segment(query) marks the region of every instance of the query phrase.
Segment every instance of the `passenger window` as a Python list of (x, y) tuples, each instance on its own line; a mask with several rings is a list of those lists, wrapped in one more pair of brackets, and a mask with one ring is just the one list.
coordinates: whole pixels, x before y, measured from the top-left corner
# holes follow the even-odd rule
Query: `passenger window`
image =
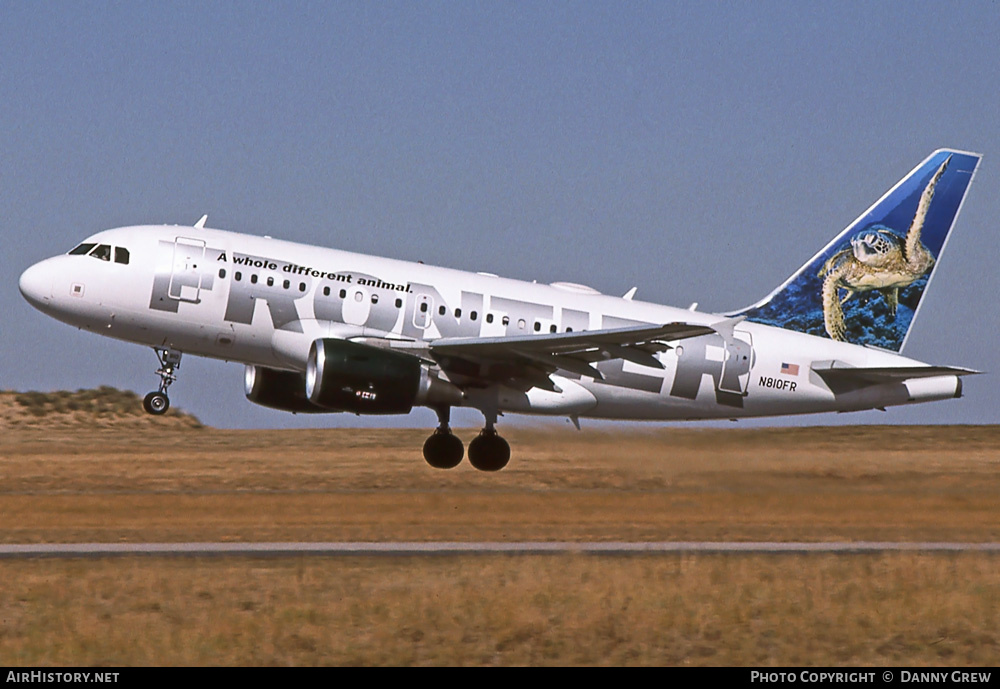
[(250, 280), (252, 284), (256, 284), (258, 279), (258, 278), (257, 274), (252, 274)]
[(472, 321), (475, 321), (477, 318), (477, 312), (475, 311), (471, 311), (469, 316)]
[(274, 281), (273, 277), (268, 277), (266, 283), (268, 287), (272, 287), (274, 283)]
[(226, 270), (224, 269), (220, 269), (219, 272), (219, 278), (221, 279), (226, 277)]
[(339, 293), (339, 297), (342, 299), (346, 298), (346, 295), (347, 293), (345, 289), (341, 289)]
[(82, 243), (70, 251), (68, 255), (84, 255), (88, 254), (95, 245), (94, 243)]
[(289, 289), (290, 285), (290, 281), (288, 280), (284, 280), (283, 283), (283, 288), (285, 289)]
[(494, 319), (493, 314), (489, 312), (486, 316), (486, 322), (488, 323), (492, 323)]
[(122, 247), (115, 247), (115, 262), (118, 263), (128, 265), (130, 256), (128, 250)]
[(302, 281), (299, 285), (299, 291), (301, 292), (305, 292), (306, 290), (306, 284), (303, 282)]
[(396, 308), (401, 308), (403, 303), (402, 301), (403, 300), (398, 298), (395, 300), (395, 304)]
[(461, 318), (462, 312), (461, 308), (456, 308), (455, 311), (455, 318)]
[(329, 286), (325, 286), (323, 290), (324, 297), (325, 296), (329, 296), (330, 294), (330, 288)]
[(446, 314), (446, 307), (443, 305), (442, 304), (439, 308), (439, 315), (443, 315), (442, 316)]
[(107, 261), (111, 261), (111, 246), (104, 244), (99, 245), (92, 251), (90, 255), (101, 260)]

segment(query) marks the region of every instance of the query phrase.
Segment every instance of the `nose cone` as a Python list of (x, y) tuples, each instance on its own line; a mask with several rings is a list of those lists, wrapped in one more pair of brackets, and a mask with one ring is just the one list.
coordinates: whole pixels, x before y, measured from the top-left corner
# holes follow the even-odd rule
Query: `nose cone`
[(26, 300), (36, 308), (44, 309), (52, 297), (53, 276), (46, 260), (30, 267), (21, 274), (19, 281), (19, 289)]

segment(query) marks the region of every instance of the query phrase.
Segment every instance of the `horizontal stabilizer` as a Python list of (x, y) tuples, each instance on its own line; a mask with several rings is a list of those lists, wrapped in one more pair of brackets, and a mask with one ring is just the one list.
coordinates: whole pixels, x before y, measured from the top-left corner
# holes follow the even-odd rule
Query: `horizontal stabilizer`
[(852, 367), (837, 361), (815, 362), (811, 370), (821, 377), (834, 393), (838, 393), (886, 383), (901, 382), (914, 379), (944, 376), (959, 376), (979, 374), (976, 370), (958, 367), (940, 366), (882, 367)]

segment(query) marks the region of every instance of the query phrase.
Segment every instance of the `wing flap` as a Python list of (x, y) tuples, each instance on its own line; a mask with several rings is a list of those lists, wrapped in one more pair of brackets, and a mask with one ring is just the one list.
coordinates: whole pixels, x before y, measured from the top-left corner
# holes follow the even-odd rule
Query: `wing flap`
[(550, 354), (568, 354), (606, 345), (636, 346), (657, 341), (672, 341), (715, 333), (713, 328), (703, 325), (687, 323), (671, 323), (657, 326), (644, 325), (613, 329), (486, 338), (443, 338), (432, 343), (430, 347), (432, 352), (448, 355), (473, 355), (483, 357), (494, 355), (505, 357), (512, 351), (544, 352)]
[(698, 324), (676, 322), (659, 325), (642, 325), (603, 330), (537, 334), (486, 338), (445, 338), (429, 343), (429, 353), (446, 370), (458, 372), (464, 368), (468, 377), (468, 364), (475, 364), (481, 372), (470, 377), (496, 382), (499, 378), (511, 384), (550, 388), (539, 384), (539, 370), (545, 371), (546, 376), (560, 370), (600, 380), (604, 376), (590, 364), (611, 359), (622, 359), (638, 364), (662, 369), (663, 365), (655, 358), (654, 353), (668, 349), (667, 342), (716, 333), (714, 328)]

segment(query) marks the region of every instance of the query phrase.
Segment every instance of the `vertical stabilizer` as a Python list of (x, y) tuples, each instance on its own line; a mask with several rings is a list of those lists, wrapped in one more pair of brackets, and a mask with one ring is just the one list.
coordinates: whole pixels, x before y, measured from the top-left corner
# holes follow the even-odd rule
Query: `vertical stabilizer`
[(921, 300), (936, 268), (981, 158), (979, 154), (943, 149), (934, 152), (777, 289), (759, 303), (735, 313), (751, 321), (843, 341), (900, 352), (919, 309)]

